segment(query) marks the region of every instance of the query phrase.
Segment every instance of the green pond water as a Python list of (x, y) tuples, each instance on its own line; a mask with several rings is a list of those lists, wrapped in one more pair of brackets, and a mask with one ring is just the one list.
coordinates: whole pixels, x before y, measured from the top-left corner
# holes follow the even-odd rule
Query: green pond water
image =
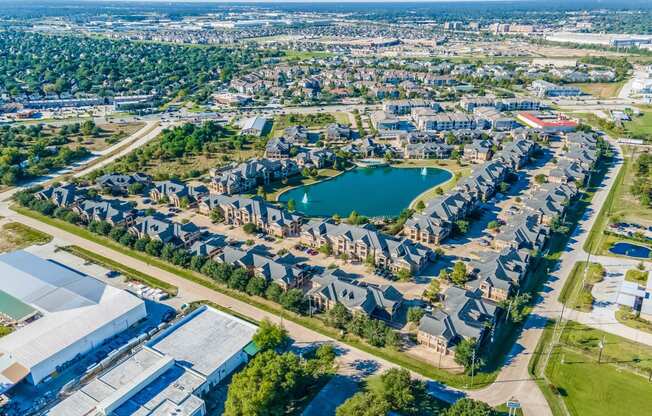
[(308, 216), (319, 217), (327, 217), (337, 214), (341, 216), (347, 216), (354, 210), (360, 214), (371, 217), (380, 217), (397, 216), (404, 209), (419, 195), (425, 191), (449, 180), (453, 176), (449, 171), (437, 168), (397, 168), (385, 166), (381, 167), (357, 168), (346, 172), (332, 179), (295, 188), (281, 194), (279, 200), (285, 203), (292, 198), (296, 202), (296, 210)]

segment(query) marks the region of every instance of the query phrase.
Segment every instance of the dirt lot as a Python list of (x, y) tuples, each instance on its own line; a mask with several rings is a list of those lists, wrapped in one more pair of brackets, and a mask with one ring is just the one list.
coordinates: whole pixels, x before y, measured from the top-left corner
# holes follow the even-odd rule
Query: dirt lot
[[(128, 122), (124, 123), (114, 123), (98, 124), (97, 126), (100, 130), (100, 134), (96, 137), (79, 135), (69, 136), (72, 141), (71, 146), (81, 145), (92, 151), (100, 151), (122, 140), (144, 127), (146, 123), (140, 122)], [(56, 131), (59, 129), (54, 129), (52, 130)]]
[(0, 236), (0, 253), (8, 252), (22, 249), (36, 244), (41, 245), (45, 244), (52, 240), (51, 236), (40, 231), (31, 228), (22, 224), (13, 222), (6, 222), (2, 224)]

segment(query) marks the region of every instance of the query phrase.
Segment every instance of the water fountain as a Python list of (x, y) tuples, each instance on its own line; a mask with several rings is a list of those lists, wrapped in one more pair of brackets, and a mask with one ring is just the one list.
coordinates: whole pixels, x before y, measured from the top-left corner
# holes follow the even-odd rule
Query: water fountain
[(301, 199), (302, 204), (307, 204), (308, 202), (308, 197), (307, 193), (304, 193), (302, 200)]
[(424, 166), (421, 170), (421, 175), (423, 176), (427, 176), (427, 168), (425, 167)]

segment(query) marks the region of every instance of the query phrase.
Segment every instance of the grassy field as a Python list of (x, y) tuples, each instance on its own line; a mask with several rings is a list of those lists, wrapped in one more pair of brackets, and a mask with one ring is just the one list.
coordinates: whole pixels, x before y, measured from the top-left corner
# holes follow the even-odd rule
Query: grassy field
[(621, 82), (601, 83), (580, 83), (570, 84), (571, 86), (575, 86), (581, 89), (584, 93), (589, 94), (597, 98), (603, 99), (616, 97), (626, 81), (619, 81)]
[[(336, 116), (336, 113), (321, 112), (319, 113), (315, 113), (303, 114), (293, 113), (277, 115), (274, 119), (272, 130), (270, 134), (273, 137), (277, 137), (283, 134), (285, 128), (299, 125), (311, 129), (317, 129), (326, 127), (327, 125), (338, 121), (338, 117), (342, 120), (342, 116)], [(346, 117), (346, 124), (348, 124), (348, 118), (344, 113), (340, 113)]]
[(338, 112), (331, 113), (335, 119), (337, 123), (344, 125), (351, 125), (350, 120), (348, 114), (345, 112), (338, 111)]
[(585, 275), (586, 262), (577, 262), (574, 266), (561, 291), (558, 300), (573, 309), (587, 312), (591, 310), (593, 299), (591, 295), (591, 289), (593, 285), (603, 279), (604, 269), (600, 264), (594, 263), (590, 263)]
[(627, 193), (627, 182), (623, 182), (631, 169), (631, 163), (626, 157), (623, 163), (611, 189), (600, 210), (592, 228), (583, 247), (585, 251), (593, 253), (601, 246), (603, 237), (606, 237), (603, 232), (608, 224), (609, 218), (623, 210), (621, 198)]
[(648, 276), (648, 272), (635, 269), (631, 269), (633, 270), (628, 270), (626, 273), (625, 280), (637, 283), (643, 285), (647, 282)]
[(287, 50), (284, 51), (286, 60), (305, 60), (315, 58), (325, 58), (330, 57), (334, 55), (334, 53), (326, 51), (301, 51)]
[[(626, 237), (619, 237), (603, 234), (606, 227), (613, 221), (620, 221), (640, 224), (647, 226), (652, 225), (652, 209), (642, 205), (639, 201), (630, 191), (630, 187), (635, 178), (634, 164), (632, 160), (636, 157), (631, 147), (624, 147), (623, 151), (625, 157), (620, 171), (610, 192), (601, 209), (584, 246), (584, 250), (601, 255), (614, 255), (608, 251), (612, 244), (618, 241), (629, 241)], [(642, 243), (631, 240), (638, 245)]]
[(2, 232), (0, 235), (0, 252), (6, 252), (23, 249), (32, 245), (42, 245), (52, 241), (52, 236), (27, 226), (20, 223), (13, 222), (2, 225)]
[[(546, 375), (564, 402), (571, 415), (585, 416), (600, 415), (623, 415), (641, 414), (641, 410), (652, 407), (652, 385), (647, 379), (647, 375), (652, 369), (652, 348), (641, 344), (637, 344), (619, 337), (569, 321), (561, 338), (561, 346), (556, 347), (546, 370)], [(604, 339), (604, 349), (599, 362), (600, 350), (599, 344)]]
[(631, 122), (625, 122), (624, 126), (631, 135), (635, 137), (641, 136), (645, 136), (649, 139), (652, 139), (652, 107), (641, 107), (642, 115), (633, 117)]
[(172, 296), (176, 296), (178, 292), (178, 288), (175, 286), (149, 275), (123, 265), (120, 263), (93, 252), (77, 246), (69, 246), (64, 248), (67, 251), (76, 256), (109, 269), (117, 271), (124, 275), (128, 281), (136, 281), (144, 284), (150, 287), (160, 289)]
[[(553, 415), (558, 416), (569, 414), (574, 416), (623, 415), (641, 414), (640, 409), (648, 408), (652, 403), (652, 384), (646, 379), (651, 368), (652, 347), (637, 343), (573, 322), (568, 322), (561, 337), (559, 345), (554, 348), (545, 371), (545, 379), (542, 373), (543, 358), (551, 341), (553, 322), (551, 321), (546, 327), (529, 365), (529, 372), (536, 380), (550, 406)], [(600, 341), (604, 341), (604, 350), (600, 357)]]
[(145, 122), (128, 122), (126, 123), (113, 123), (97, 124), (100, 131), (97, 137), (80, 135), (76, 137), (77, 144), (80, 144), (92, 151), (100, 151), (120, 141), (141, 129), (145, 126)]

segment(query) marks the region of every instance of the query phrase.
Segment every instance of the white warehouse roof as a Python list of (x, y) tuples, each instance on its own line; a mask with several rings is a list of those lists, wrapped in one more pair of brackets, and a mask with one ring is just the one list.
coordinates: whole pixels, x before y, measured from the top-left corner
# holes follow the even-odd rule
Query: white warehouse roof
[(132, 325), (147, 315), (143, 301), (125, 291), (114, 288), (88, 276), (51, 261), (45, 260), (24, 251), (17, 251), (0, 256), (0, 286), (5, 293), (39, 311), (44, 316), (0, 339), (0, 392), (17, 382), (16, 369), (22, 367), (31, 374), (32, 382), (36, 384), (62, 364), (87, 351)]

